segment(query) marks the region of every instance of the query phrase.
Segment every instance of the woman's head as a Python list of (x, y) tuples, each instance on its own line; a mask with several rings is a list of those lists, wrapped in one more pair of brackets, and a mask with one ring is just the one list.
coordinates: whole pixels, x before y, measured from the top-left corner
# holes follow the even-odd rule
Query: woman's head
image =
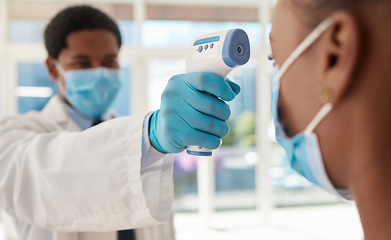
[(279, 0), (276, 6), (272, 22), (273, 26), (270, 36), (273, 56), (277, 65), (281, 66), (302, 41), (326, 18), (331, 19), (332, 24), (291, 66), (281, 80), (279, 104), (279, 113), (286, 132), (291, 136), (303, 131), (326, 102), (332, 103), (334, 108), (315, 130), (319, 138), (325, 165), (334, 183), (340, 187), (348, 187), (348, 161), (352, 156), (348, 144), (357, 144), (352, 137), (363, 131), (377, 132), (366, 125), (367, 115), (384, 114), (384, 109), (380, 109), (379, 102), (387, 100), (391, 101), (387, 80), (382, 79), (391, 72), (384, 63), (391, 61), (391, 47), (388, 46), (391, 39), (391, 32), (383, 23), (391, 21), (390, 2), (383, 0)]
[(292, 4), (297, 8), (295, 9), (299, 14), (303, 15), (303, 20), (309, 28), (314, 28), (323, 20), (329, 16), (329, 15), (338, 10), (344, 10), (354, 12), (362, 2), (366, 2), (366, 0), (307, 0), (292, 0)]

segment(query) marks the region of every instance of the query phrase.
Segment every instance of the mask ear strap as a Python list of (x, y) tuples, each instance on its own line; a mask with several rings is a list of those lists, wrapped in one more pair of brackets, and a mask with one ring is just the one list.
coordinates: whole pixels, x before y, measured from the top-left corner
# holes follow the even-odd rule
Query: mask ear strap
[(305, 135), (307, 135), (311, 134), (324, 118), (329, 114), (333, 107), (334, 106), (330, 103), (328, 103), (324, 105), (314, 118), (307, 127), (304, 132)]
[[(65, 78), (66, 74), (65, 70), (63, 69), (58, 61), (56, 61), (55, 64), (55, 66), (59, 73)], [(60, 92), (65, 96), (66, 96), (66, 92), (64, 84), (66, 83), (61, 84), (61, 80), (60, 83), (56, 86), (58, 86), (59, 93)]]
[(57, 61), (55, 61), (55, 66), (56, 68), (63, 77), (67, 76), (66, 75), (65, 71), (64, 70), (61, 66), (59, 62)]
[(300, 55), (306, 50), (330, 27), (333, 22), (331, 18), (327, 18), (317, 27), (312, 31), (310, 35), (308, 35), (304, 41), (297, 47), (283, 64), (281, 67), (280, 71), (278, 73), (275, 77), (275, 79), (281, 79), (287, 70)]

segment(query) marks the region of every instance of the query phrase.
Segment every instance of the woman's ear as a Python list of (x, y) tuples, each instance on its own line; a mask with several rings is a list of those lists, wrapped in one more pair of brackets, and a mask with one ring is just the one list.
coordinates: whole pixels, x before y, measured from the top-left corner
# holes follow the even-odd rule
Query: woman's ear
[(58, 81), (60, 76), (59, 72), (56, 67), (55, 62), (55, 60), (53, 58), (49, 56), (46, 60), (46, 65), (49, 75), (51, 79), (52, 80), (56, 82)]
[(360, 55), (361, 42), (359, 25), (357, 20), (352, 13), (345, 11), (339, 11), (330, 16), (333, 21), (333, 23), (330, 28), (325, 34), (325, 38), (323, 38), (324, 44), (323, 43), (324, 48), (322, 53), (324, 56), (322, 84), (323, 84), (321, 93), (326, 95), (320, 97), (325, 101), (335, 103), (339, 102), (345, 95), (353, 83), (353, 77)]

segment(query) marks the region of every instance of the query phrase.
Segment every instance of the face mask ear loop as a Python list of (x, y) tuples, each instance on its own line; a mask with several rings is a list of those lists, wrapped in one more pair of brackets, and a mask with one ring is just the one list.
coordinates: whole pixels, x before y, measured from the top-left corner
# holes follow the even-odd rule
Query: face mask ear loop
[[(66, 74), (65, 70), (63, 69), (58, 61), (56, 61), (55, 64), (55, 66), (57, 70), (60, 74), (61, 75), (65, 78)], [(64, 84), (61, 84), (61, 81), (58, 85), (58, 90), (65, 96), (66, 96), (66, 92)]]
[(55, 64), (55, 66), (58, 72), (65, 78), (66, 73), (65, 73), (64, 69), (63, 69), (58, 61), (56, 61)]
[(310, 135), (320, 123), (330, 112), (332, 110), (333, 106), (331, 103), (328, 103), (324, 105), (314, 118), (307, 127), (304, 132), (305, 135)]
[(298, 58), (302, 53), (306, 50), (330, 27), (333, 22), (332, 19), (328, 18), (323, 21), (317, 28), (315, 28), (311, 34), (307, 36), (305, 40), (297, 47), (283, 64), (280, 69), (280, 70), (276, 75), (273, 80), (277, 79), (281, 79), (282, 77), (288, 69)]

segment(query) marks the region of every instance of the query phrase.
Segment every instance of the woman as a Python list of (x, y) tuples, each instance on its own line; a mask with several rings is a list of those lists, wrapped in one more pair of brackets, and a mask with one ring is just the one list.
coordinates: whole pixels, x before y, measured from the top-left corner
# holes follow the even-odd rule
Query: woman
[(275, 60), (275, 66), (280, 67), (273, 81), (273, 113), (276, 126), (277, 139), (287, 152), (292, 167), (312, 182), (330, 192), (355, 201), (361, 218), (366, 240), (391, 239), (391, 160), (389, 152), (391, 140), (391, 113), (389, 105), (391, 101), (391, 67), (388, 66), (391, 60), (391, 1), (387, 0), (278, 0), (273, 19), (273, 26), (270, 38), (273, 53), (271, 59)]

